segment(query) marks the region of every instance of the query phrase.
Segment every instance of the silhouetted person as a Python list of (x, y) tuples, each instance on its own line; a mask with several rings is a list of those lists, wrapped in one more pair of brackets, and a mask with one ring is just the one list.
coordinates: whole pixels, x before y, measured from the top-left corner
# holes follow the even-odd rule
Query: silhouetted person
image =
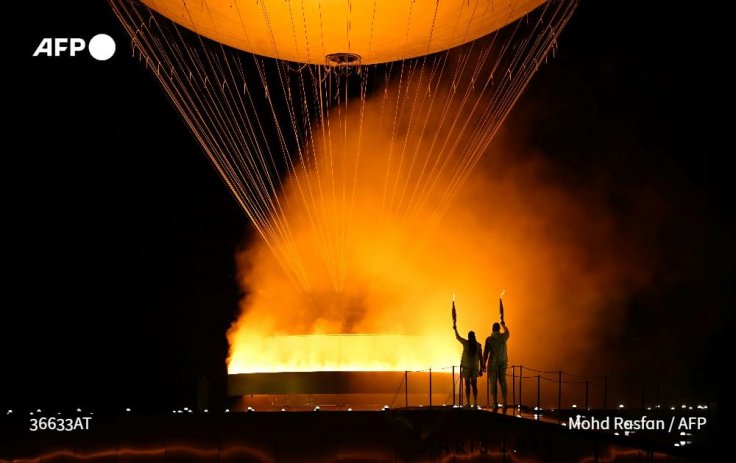
[(197, 384), (197, 392), (196, 396), (197, 402), (197, 411), (202, 412), (208, 409), (209, 405), (209, 389), (210, 385), (209, 381), (206, 376), (207, 375), (202, 375), (200, 379)]
[[(493, 323), (491, 336), (486, 338), (483, 356), (483, 364), (487, 365), (487, 369), (491, 383), (491, 392), (493, 399), (494, 411), (498, 410), (497, 383), (500, 383), (504, 409), (504, 413), (506, 413), (507, 403), (507, 393), (506, 370), (508, 365), (507, 344), (510, 334), (508, 329), (502, 320), (501, 324), (497, 323)], [(503, 327), (504, 333), (500, 332), (500, 327)]]
[(463, 351), (461, 359), (461, 364), (460, 371), (465, 383), (466, 405), (470, 407), (470, 389), (472, 385), (474, 401), (474, 406), (477, 407), (477, 378), (482, 375), (481, 370), (482, 366), (481, 362), (482, 356), (482, 346), (477, 341), (474, 331), (469, 331), (467, 340), (463, 338), (459, 335), (455, 326), (453, 326), (457, 340), (463, 345)]

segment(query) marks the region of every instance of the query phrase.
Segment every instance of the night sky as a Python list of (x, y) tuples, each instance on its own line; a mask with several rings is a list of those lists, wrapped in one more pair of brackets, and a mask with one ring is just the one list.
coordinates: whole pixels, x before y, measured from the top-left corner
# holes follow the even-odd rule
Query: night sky
[[(8, 45), (5, 92), (10, 126), (5, 126), (4, 175), (5, 299), (0, 326), (2, 341), (2, 408), (31, 407), (117, 409), (128, 406), (158, 411), (192, 403), (198, 376), (208, 374), (220, 396), (224, 395), (226, 343), (225, 331), (238, 312), (235, 251), (253, 236), (249, 222), (148, 70), (131, 56), (130, 42), (106, 2), (49, 2), (35, 2), (17, 16), (26, 29)], [(707, 12), (673, 11), (672, 2), (630, 2), (585, 0), (561, 38), (558, 55), (541, 69), (509, 118), (508, 127), (525, 127), (523, 137), (515, 137), (519, 153), (545, 152), (554, 181), (571, 185), (602, 184), (608, 188), (607, 200), (629, 226), (622, 232), (656, 238), (651, 252), (657, 268), (650, 285), (630, 297), (623, 334), (605, 341), (622, 361), (610, 363), (612, 374), (625, 371), (643, 378), (678, 383), (694, 395), (721, 395), (729, 386), (717, 367), (732, 364), (721, 356), (734, 305), (734, 220), (731, 202), (732, 177), (721, 141), (730, 129), (710, 109), (726, 98), (724, 80), (712, 55), (718, 32), (694, 32)], [(96, 62), (85, 52), (76, 58), (31, 57), (42, 37), (89, 37), (104, 32), (114, 37), (119, 49), (109, 62)], [(656, 220), (629, 210), (657, 212)], [(643, 201), (651, 207), (631, 208)]]

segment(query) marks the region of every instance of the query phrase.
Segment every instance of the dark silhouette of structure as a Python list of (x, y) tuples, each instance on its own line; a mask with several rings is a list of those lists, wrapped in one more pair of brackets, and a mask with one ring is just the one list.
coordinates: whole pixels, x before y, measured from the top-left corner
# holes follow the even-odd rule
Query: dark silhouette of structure
[(202, 412), (209, 408), (210, 383), (206, 375), (202, 375), (200, 379), (197, 384), (197, 391), (196, 395), (197, 405), (197, 411)]

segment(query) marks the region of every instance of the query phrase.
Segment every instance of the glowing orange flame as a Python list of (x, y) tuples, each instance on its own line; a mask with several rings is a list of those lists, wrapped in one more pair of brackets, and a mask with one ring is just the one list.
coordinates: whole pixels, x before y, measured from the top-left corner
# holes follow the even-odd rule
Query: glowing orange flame
[(230, 373), (258, 373), (292, 371), (389, 371), (422, 370), (432, 367), (445, 366), (449, 367), (457, 363), (457, 347), (452, 343), (448, 343), (448, 336), (424, 336), (360, 334), (346, 335), (318, 335), (263, 336), (251, 331), (247, 336), (239, 337), (241, 344), (234, 344), (229, 370)]

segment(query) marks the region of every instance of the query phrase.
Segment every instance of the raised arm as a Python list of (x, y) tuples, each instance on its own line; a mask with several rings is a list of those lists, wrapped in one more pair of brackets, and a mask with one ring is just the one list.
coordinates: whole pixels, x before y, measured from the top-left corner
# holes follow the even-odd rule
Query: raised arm
[(457, 330), (456, 326), (453, 326), (453, 327), (455, 334), (456, 338), (459, 342), (463, 343), (463, 341), (465, 341), (459, 334)]
[(507, 340), (510, 336), (510, 332), (507, 326), (506, 326), (505, 322), (502, 322), (501, 325), (502, 326), (504, 330), (504, 334)]

